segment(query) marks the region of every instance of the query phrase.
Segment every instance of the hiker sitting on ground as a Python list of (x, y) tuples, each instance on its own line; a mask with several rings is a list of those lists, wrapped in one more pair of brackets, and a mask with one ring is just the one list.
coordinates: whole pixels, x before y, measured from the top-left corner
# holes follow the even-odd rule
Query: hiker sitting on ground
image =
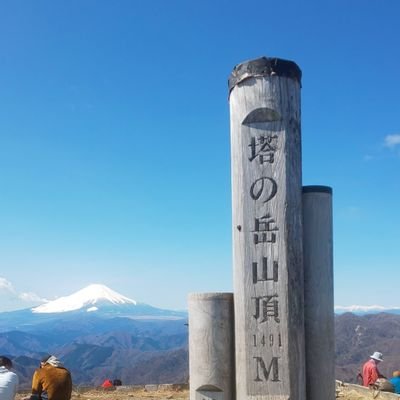
[(394, 371), (393, 374), (393, 378), (392, 378), (389, 380), (393, 386), (394, 390), (394, 393), (399, 394), (400, 394), (400, 371)]
[(48, 355), (42, 359), (39, 368), (35, 370), (32, 380), (32, 394), (30, 398), (32, 400), (42, 400), (46, 399), (51, 400), (70, 400), (72, 391), (72, 382), (70, 373), (55, 356)]
[(386, 378), (386, 377), (382, 375), (379, 371), (377, 367), (379, 363), (383, 361), (383, 357), (381, 352), (375, 352), (370, 356), (370, 360), (366, 362), (363, 366), (362, 370), (363, 382), (363, 386), (369, 387), (371, 385), (375, 384), (378, 378)]
[(18, 377), (15, 373), (10, 371), (12, 367), (12, 361), (8, 358), (4, 356), (0, 356), (0, 400), (14, 400), (17, 391), (19, 380), (18, 382)]

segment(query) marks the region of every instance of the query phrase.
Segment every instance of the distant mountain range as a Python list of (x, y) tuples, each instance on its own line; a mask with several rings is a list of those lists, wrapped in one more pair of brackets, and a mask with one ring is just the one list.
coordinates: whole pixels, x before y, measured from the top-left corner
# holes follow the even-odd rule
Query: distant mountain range
[(22, 386), (29, 387), (32, 374), (44, 354), (49, 353), (57, 355), (72, 372), (74, 384), (99, 385), (107, 378), (120, 378), (125, 384), (146, 383), (167, 383), (173, 381), (187, 381), (187, 313), (156, 308), (143, 303), (139, 303), (116, 292), (103, 285), (91, 285), (69, 296), (63, 297), (31, 309), (0, 313), (0, 353), (11, 356), (21, 378)]
[[(33, 372), (44, 354), (49, 353), (57, 355), (72, 372), (74, 384), (96, 386), (101, 384), (106, 378), (121, 379), (124, 384), (169, 383), (188, 382), (188, 338), (187, 313), (156, 308), (130, 299), (102, 285), (91, 285), (73, 294), (44, 304), (31, 309), (0, 313), (0, 354), (9, 356), (13, 359), (23, 387), (29, 387)], [(336, 378), (348, 382), (355, 382), (358, 370), (364, 361), (375, 351), (384, 353), (384, 361), (381, 365), (382, 372), (390, 376), (393, 370), (400, 370), (400, 316), (393, 313), (373, 313), (374, 307), (361, 308), (357, 305), (354, 309), (359, 315), (352, 313), (337, 314), (335, 318), (336, 350)], [(392, 312), (399, 312), (395, 307)]]
[(335, 306), (334, 310), (336, 314), (341, 314), (349, 312), (359, 315), (374, 314), (383, 312), (387, 313), (396, 314), (400, 314), (400, 307), (387, 307), (376, 305), (367, 306), (357, 305), (352, 305), (350, 306)]
[(362, 364), (370, 358), (368, 357), (376, 351), (383, 353), (384, 361), (378, 365), (381, 372), (388, 377), (391, 377), (394, 370), (400, 370), (400, 315), (386, 313), (382, 313), (366, 315), (357, 315), (350, 313), (346, 313), (335, 317), (336, 353), (336, 378), (348, 382), (356, 382), (356, 376)]

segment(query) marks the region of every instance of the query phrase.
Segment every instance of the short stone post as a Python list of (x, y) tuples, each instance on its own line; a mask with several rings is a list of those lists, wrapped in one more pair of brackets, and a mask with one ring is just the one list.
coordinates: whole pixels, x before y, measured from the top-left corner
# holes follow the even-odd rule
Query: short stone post
[(300, 91), (301, 71), (294, 62), (273, 58), (260, 58), (236, 66), (229, 79), (231, 128), (233, 239), (236, 367), (237, 400), (305, 400), (305, 370), (302, 237), (302, 211)]
[(235, 376), (234, 357), (234, 326), (233, 293), (190, 293), (189, 298), (189, 365), (190, 387), (190, 400), (235, 400), (235, 389), (234, 380)]
[(306, 384), (307, 400), (335, 400), (335, 369), (334, 306), (333, 283), (333, 249), (332, 214), (332, 188), (324, 186), (304, 186), (303, 191), (303, 255), (304, 259), (305, 321), (306, 355)]

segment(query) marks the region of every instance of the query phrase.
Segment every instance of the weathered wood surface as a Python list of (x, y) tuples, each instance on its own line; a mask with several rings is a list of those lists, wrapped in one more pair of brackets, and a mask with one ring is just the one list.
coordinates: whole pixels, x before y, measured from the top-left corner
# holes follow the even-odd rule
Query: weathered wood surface
[(306, 384), (307, 400), (335, 400), (335, 352), (334, 319), (333, 270), (333, 242), (332, 209), (332, 189), (325, 186), (305, 186), (303, 190), (302, 202), (303, 206), (303, 241), (304, 291), (306, 366)]
[(233, 293), (191, 293), (189, 297), (189, 362), (190, 384), (190, 400), (231, 400), (235, 399), (234, 370), (234, 332)]
[(248, 62), (235, 69), (230, 80), (230, 91), (233, 232), (236, 374), (237, 400), (305, 400), (305, 372), (303, 294), (301, 180), (300, 71), (294, 63), (278, 60), (263, 59)]

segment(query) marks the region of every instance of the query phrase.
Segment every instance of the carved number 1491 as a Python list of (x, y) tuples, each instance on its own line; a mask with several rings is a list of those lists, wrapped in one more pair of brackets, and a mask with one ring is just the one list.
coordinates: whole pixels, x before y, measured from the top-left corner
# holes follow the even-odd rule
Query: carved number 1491
[[(267, 335), (262, 335), (261, 339), (257, 341), (257, 335), (253, 335), (253, 345), (254, 347), (258, 347), (260, 345), (264, 347), (266, 346), (273, 347), (275, 343), (275, 338), (274, 334), (271, 334)], [(280, 347), (282, 346), (281, 337), (281, 333), (277, 335), (278, 346)]]

